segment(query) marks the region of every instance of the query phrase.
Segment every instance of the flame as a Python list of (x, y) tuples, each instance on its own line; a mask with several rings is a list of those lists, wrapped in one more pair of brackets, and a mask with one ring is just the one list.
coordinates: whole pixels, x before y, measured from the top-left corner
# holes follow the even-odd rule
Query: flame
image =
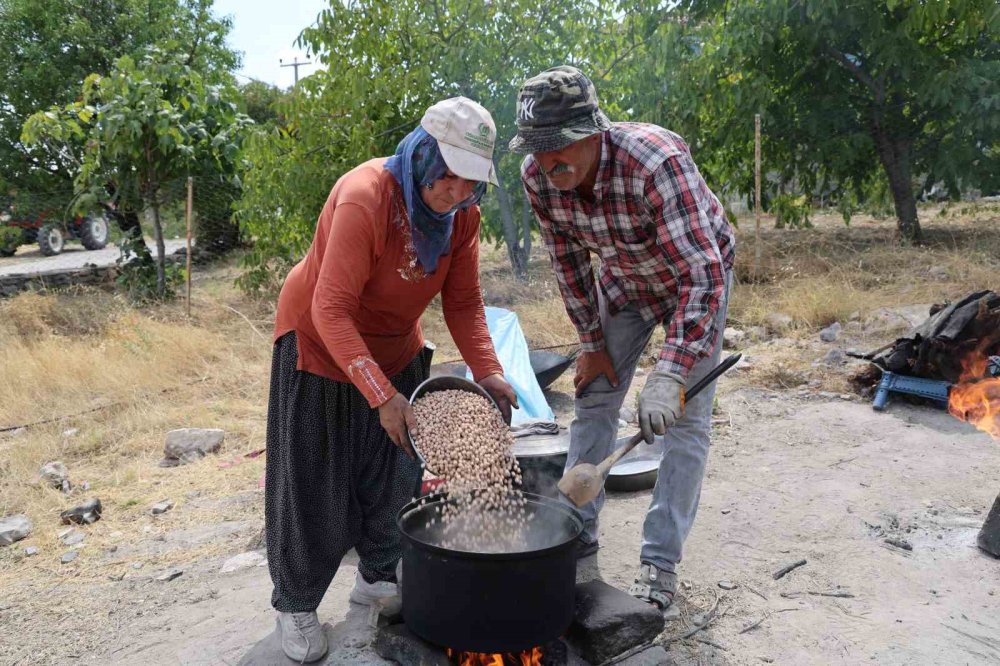
[(1000, 441), (1000, 377), (991, 377), (990, 366), (992, 361), (985, 346), (981, 345), (962, 360), (962, 371), (959, 381), (950, 389), (948, 407), (950, 413), (961, 420), (966, 421)]
[(452, 662), (460, 666), (541, 666), (542, 662), (543, 651), (539, 646), (520, 653), (485, 653), (461, 652), (448, 648), (447, 653)]

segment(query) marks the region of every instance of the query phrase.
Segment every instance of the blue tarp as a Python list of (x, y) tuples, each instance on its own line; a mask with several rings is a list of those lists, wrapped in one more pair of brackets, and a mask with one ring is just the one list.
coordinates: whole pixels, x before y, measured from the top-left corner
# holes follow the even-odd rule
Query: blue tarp
[[(529, 349), (518, 320), (516, 313), (502, 308), (486, 307), (485, 310), (488, 327), (499, 360), (504, 370), (505, 377), (516, 391), (520, 408), (513, 411), (512, 425), (538, 420), (554, 421), (554, 414), (547, 402), (531, 367)], [(471, 380), (471, 373), (467, 372), (467, 377)]]

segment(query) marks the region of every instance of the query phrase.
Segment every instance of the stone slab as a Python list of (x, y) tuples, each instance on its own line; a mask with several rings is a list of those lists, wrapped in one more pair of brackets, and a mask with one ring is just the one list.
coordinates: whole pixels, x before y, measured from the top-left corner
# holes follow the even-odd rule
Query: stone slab
[(648, 648), (617, 663), (616, 666), (666, 666), (676, 663), (670, 657), (665, 649), (662, 646), (656, 645)]
[[(329, 651), (325, 658), (311, 663), (315, 666), (393, 666), (394, 662), (384, 659), (377, 654), (372, 646), (375, 636), (375, 630), (369, 625), (369, 608), (350, 603), (346, 617), (335, 625), (324, 623), (323, 628), (329, 644)], [(238, 666), (292, 666), (298, 663), (287, 658), (281, 648), (279, 633), (276, 629), (252, 647), (238, 662)]]
[(374, 643), (374, 648), (377, 654), (382, 657), (406, 666), (450, 666), (449, 660), (444, 652), (439, 648), (428, 643), (415, 635), (403, 624), (395, 624), (380, 629)]
[(653, 640), (664, 628), (663, 614), (654, 606), (645, 603), (599, 580), (594, 580), (576, 586), (576, 607), (574, 621), (567, 634), (567, 643), (591, 664), (600, 664), (637, 646)]

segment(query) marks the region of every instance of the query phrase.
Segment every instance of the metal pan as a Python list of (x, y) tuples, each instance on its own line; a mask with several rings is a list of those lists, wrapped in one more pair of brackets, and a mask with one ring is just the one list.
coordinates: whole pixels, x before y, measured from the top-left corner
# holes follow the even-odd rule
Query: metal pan
[[(662, 437), (658, 436), (652, 445), (641, 442), (613, 466), (609, 472), (605, 485), (606, 489), (613, 491), (627, 492), (650, 489), (655, 485), (664, 448), (664, 442)], [(615, 448), (623, 447), (630, 437), (621, 437), (616, 441)]]
[[(460, 390), (475, 394), (485, 398), (500, 412), (499, 408), (490, 394), (476, 383), (461, 377), (444, 375), (429, 378), (420, 384), (414, 391), (409, 401), (411, 405), (428, 393), (447, 390)], [(418, 442), (408, 433), (409, 440), (418, 458), (425, 468), (434, 474), (433, 470), (428, 466), (425, 458), (420, 451)]]

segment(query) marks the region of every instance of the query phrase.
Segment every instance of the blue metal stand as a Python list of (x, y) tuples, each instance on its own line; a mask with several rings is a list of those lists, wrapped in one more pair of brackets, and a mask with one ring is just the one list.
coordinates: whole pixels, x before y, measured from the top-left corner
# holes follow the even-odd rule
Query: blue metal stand
[(947, 406), (950, 386), (949, 382), (901, 375), (884, 370), (873, 403), (873, 409), (880, 411), (884, 410), (889, 398), (889, 394), (893, 392), (910, 394), (936, 401), (943, 407)]

